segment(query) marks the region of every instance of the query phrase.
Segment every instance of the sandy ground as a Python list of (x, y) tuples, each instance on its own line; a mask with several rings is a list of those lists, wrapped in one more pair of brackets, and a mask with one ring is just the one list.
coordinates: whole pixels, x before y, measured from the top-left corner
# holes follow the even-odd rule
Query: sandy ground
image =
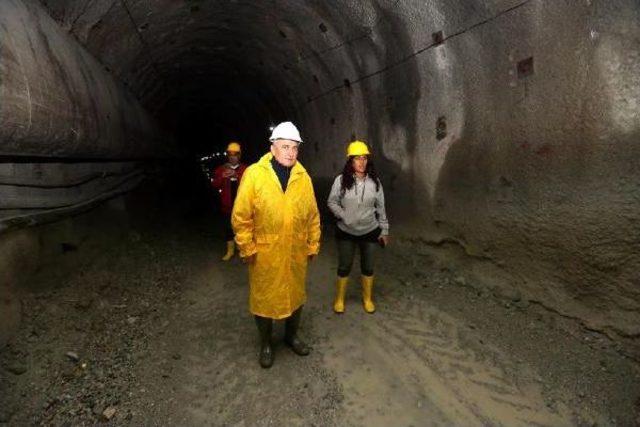
[(219, 262), (223, 247), (212, 223), (198, 220), (187, 226), (179, 223), (150, 226), (147, 231), (131, 233), (128, 239), (69, 273), (48, 271), (36, 278), (23, 297), (24, 321), (18, 335), (0, 353), (0, 422), (9, 425), (93, 425), (98, 422), (116, 425), (212, 425), (253, 426), (306, 425), (403, 426), (459, 425), (550, 426), (577, 425), (637, 425), (640, 401), (640, 372), (637, 365), (622, 355), (615, 343), (535, 304), (494, 294), (444, 263), (441, 249), (433, 248), (416, 254), (410, 242), (397, 241), (380, 253), (375, 294), (378, 312), (370, 316), (362, 310), (355, 268), (349, 288), (346, 314), (336, 316), (331, 310), (335, 269), (335, 251), (331, 230), (326, 231), (322, 254), (310, 268), (308, 284), (309, 301), (304, 310), (301, 335), (314, 347), (310, 357), (298, 357), (280, 343), (284, 325), (276, 324), (276, 362), (271, 370), (262, 370), (257, 363), (258, 341), (254, 323), (247, 311), (246, 270), (237, 258), (228, 263)]

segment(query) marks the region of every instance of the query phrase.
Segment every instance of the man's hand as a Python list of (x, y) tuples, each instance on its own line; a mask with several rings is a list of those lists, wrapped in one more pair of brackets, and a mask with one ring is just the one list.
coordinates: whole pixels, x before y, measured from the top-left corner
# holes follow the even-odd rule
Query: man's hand
[(382, 247), (386, 247), (388, 245), (389, 241), (389, 236), (387, 235), (383, 235), (378, 238), (378, 240)]
[(251, 265), (255, 263), (256, 261), (256, 254), (252, 254), (251, 256), (245, 257), (242, 258), (242, 262), (245, 264)]
[(313, 255), (308, 255), (308, 262), (311, 262), (315, 260), (316, 256), (316, 254), (311, 254)]
[(222, 176), (225, 178), (236, 176), (236, 171), (233, 169), (228, 168), (223, 171)]

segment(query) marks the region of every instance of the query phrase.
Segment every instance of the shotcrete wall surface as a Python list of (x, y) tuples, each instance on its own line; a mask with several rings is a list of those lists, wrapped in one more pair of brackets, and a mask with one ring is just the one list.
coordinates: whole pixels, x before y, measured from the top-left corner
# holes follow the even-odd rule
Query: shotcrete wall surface
[(155, 120), (114, 76), (71, 35), (64, 31), (39, 3), (16, 0), (0, 1), (0, 230), (53, 221), (133, 189), (143, 179), (143, 169), (132, 158), (138, 159), (163, 157), (175, 153), (174, 146)]
[[(74, 0), (40, 0), (54, 19), (130, 88), (144, 106), (151, 110), (194, 103), (189, 96), (210, 83), (222, 91), (219, 82), (239, 76), (263, 82), (287, 116), (299, 124), (306, 139), (302, 158), (316, 180), (320, 195), (344, 162), (344, 146), (354, 137), (370, 142), (388, 196), (393, 235), (411, 236), (414, 243), (435, 244), (446, 241), (460, 245), (468, 254), (507, 272), (524, 296), (568, 316), (578, 317), (590, 327), (629, 337), (640, 336), (640, 298), (636, 272), (640, 266), (640, 178), (639, 173), (640, 99), (640, 7), (635, 0), (573, 2), (544, 0), (506, 1), (436, 1), (230, 2), (125, 0), (87, 3)], [(17, 1), (7, 3), (20, 10)]]
[(137, 162), (96, 162), (58, 163), (49, 162), (45, 163), (0, 163), (0, 232), (10, 229), (59, 220), (70, 214), (89, 209), (103, 202), (132, 190), (144, 179), (144, 171)]
[[(18, 0), (0, 1), (0, 111), (0, 156), (26, 156), (76, 158), (111, 158), (155, 156), (162, 147), (162, 135), (154, 121), (131, 94), (93, 57), (55, 22), (38, 3)], [(168, 144), (164, 151), (171, 152)]]

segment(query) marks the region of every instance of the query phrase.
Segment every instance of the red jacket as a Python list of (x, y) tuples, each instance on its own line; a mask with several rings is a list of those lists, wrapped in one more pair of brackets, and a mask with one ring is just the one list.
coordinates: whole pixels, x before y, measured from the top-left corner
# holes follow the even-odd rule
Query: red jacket
[[(214, 176), (211, 182), (213, 188), (219, 191), (220, 195), (222, 213), (227, 214), (231, 214), (233, 206), (231, 183), (231, 179), (223, 177), (223, 173), (230, 166), (226, 163), (214, 169)], [(238, 185), (247, 166), (241, 163), (236, 170), (238, 181)]]

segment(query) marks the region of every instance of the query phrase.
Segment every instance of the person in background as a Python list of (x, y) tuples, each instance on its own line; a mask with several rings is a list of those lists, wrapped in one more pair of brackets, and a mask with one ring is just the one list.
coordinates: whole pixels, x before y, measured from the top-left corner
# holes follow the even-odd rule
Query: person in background
[(250, 287), (249, 304), (250, 312), (254, 315), (261, 340), (259, 363), (264, 368), (270, 368), (275, 360), (271, 342), (273, 320), (286, 319), (284, 341), (297, 355), (306, 356), (311, 350), (298, 336), (302, 308), (306, 301), (305, 283), (308, 264), (319, 252), (321, 230), (319, 214), (311, 178), (297, 159), (299, 146), (302, 142), (298, 129), (290, 122), (282, 122), (272, 130), (270, 153), (265, 154), (259, 161), (248, 167), (241, 183), (232, 214), (232, 223), (241, 258), (248, 265)]
[(226, 150), (227, 162), (215, 169), (211, 183), (213, 188), (219, 192), (221, 205), (221, 212), (224, 217), (226, 248), (226, 252), (222, 259), (224, 261), (228, 261), (234, 256), (235, 250), (234, 236), (231, 224), (231, 215), (233, 206), (238, 190), (240, 181), (246, 168), (245, 164), (241, 163), (241, 147), (239, 143), (235, 142), (230, 142)]
[(383, 188), (375, 169), (368, 146), (363, 141), (353, 141), (347, 146), (347, 159), (342, 172), (334, 181), (327, 203), (329, 208), (337, 219), (336, 235), (338, 251), (338, 261), (336, 294), (333, 308), (336, 313), (343, 313), (345, 309), (344, 303), (348, 279), (352, 266), (356, 248), (360, 251), (360, 262), (363, 305), (366, 312), (372, 314), (375, 310), (372, 295), (374, 276), (374, 253), (378, 244), (383, 247), (387, 245), (389, 237), (389, 224), (386, 214)]

